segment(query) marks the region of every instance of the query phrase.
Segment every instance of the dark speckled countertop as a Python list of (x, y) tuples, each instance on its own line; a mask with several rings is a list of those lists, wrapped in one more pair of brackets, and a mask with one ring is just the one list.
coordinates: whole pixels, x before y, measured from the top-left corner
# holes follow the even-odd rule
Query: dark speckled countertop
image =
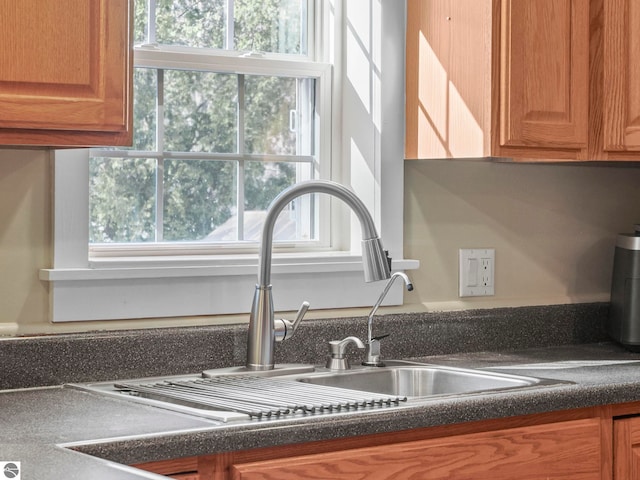
[[(492, 316), (487, 312), (477, 315), (464, 312), (465, 322), (452, 315), (399, 320), (412, 321), (413, 334), (405, 341), (417, 344), (415, 332), (427, 332), (447, 345), (438, 349), (407, 348), (408, 355), (396, 355), (403, 338), (389, 345), (390, 356), (446, 365), (469, 367), (568, 381), (575, 383), (497, 393), (438, 398), (422, 403), (411, 403), (392, 409), (375, 409), (364, 412), (298, 416), (287, 420), (255, 421), (225, 425), (216, 422), (57, 385), (47, 386), (49, 377), (73, 376), (72, 372), (48, 372), (40, 365), (38, 371), (44, 385), (0, 391), (0, 461), (21, 461), (22, 479), (123, 479), (164, 478), (133, 469), (124, 465), (148, 461), (393, 431), (640, 400), (640, 357), (606, 340), (598, 327), (607, 306), (591, 305), (499, 310)], [(53, 349), (58, 338), (23, 339), (22, 346), (31, 352)], [(104, 380), (108, 374), (121, 378), (132, 370), (104, 372), (105, 366), (92, 378), (83, 365), (76, 381)], [(342, 326), (328, 322), (321, 341), (343, 337)], [(490, 332), (503, 327), (507, 317), (515, 326), (504, 337), (493, 341)], [(70, 343), (77, 342), (86, 346), (92, 335), (64, 338), (68, 350)], [(455, 335), (481, 330), (475, 337), (471, 347)], [(11, 339), (9, 349), (22, 355), (17, 339)], [(558, 335), (558, 324), (562, 324), (572, 331)], [(522, 317), (532, 326), (528, 330), (518, 322)], [(546, 321), (555, 329), (553, 334), (546, 333)], [(224, 332), (231, 339), (238, 334), (232, 329)], [(523, 332), (520, 341), (513, 341), (515, 332)], [(18, 381), (6, 374), (5, 381), (14, 384)], [(97, 338), (107, 346), (105, 333)], [(398, 319), (388, 319), (385, 326), (392, 325)], [(547, 339), (547, 345), (541, 344), (539, 334)], [(320, 323), (308, 328), (323, 330)], [(0, 341), (0, 360), (3, 354), (3, 341)], [(432, 345), (432, 340), (425, 339), (423, 344)], [(486, 343), (476, 343), (481, 336)], [(117, 343), (124, 341), (115, 334)]]

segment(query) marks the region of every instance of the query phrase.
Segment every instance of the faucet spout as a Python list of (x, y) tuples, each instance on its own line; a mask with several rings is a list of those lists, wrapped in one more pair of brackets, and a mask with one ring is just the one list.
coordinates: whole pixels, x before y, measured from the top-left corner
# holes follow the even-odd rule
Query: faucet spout
[(251, 370), (269, 370), (274, 368), (275, 329), (274, 324), (274, 312), (270, 280), (271, 274), (273, 234), (276, 219), (283, 208), (297, 197), (310, 193), (325, 193), (341, 199), (352, 209), (360, 221), (362, 237), (364, 273), (366, 282), (386, 279), (390, 278), (390, 268), (388, 259), (378, 235), (372, 218), (362, 201), (352, 192), (344, 186), (335, 182), (320, 180), (311, 180), (294, 185), (286, 189), (275, 198), (269, 207), (263, 228), (259, 258), (259, 273), (250, 316), (247, 349), (247, 368)]

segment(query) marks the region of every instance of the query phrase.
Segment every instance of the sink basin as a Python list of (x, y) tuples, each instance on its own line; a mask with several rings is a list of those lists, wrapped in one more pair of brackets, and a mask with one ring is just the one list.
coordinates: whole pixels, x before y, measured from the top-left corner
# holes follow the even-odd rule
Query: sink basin
[(72, 388), (78, 388), (121, 399), (129, 400), (222, 422), (274, 419), (301, 415), (361, 411), (399, 406), (409, 400), (420, 401), (440, 396), (473, 394), (566, 383), (531, 377), (416, 363), (396, 360), (387, 362), (387, 367), (359, 367), (341, 372), (305, 365), (284, 365), (270, 371), (251, 372), (242, 367), (211, 370), (192, 375), (159, 377), (113, 382), (67, 385)]
[(298, 378), (298, 381), (320, 385), (379, 393), (380, 394), (414, 397), (426, 397), (446, 395), (458, 395), (544, 385), (551, 382), (537, 378), (487, 372), (476, 370), (432, 365), (406, 364), (401, 364), (378, 368), (355, 369), (343, 372), (323, 373)]

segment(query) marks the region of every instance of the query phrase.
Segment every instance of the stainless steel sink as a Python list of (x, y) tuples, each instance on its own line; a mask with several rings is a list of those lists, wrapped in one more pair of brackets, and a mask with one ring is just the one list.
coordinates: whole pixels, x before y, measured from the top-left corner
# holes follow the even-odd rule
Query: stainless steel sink
[(559, 383), (532, 377), (494, 373), (476, 370), (396, 361), (388, 363), (388, 367), (356, 369), (340, 372), (319, 373), (298, 378), (299, 381), (319, 385), (365, 391), (388, 395), (394, 395), (420, 398), (447, 395), (460, 395), (483, 392), (489, 392)]
[(409, 401), (417, 402), (448, 395), (466, 395), (568, 383), (531, 377), (416, 363), (405, 361), (387, 361), (387, 367), (355, 367), (351, 370), (336, 372), (320, 367), (293, 365), (280, 366), (277, 370), (262, 372), (249, 372), (243, 367), (205, 371), (199, 374), (148, 378), (113, 382), (67, 385), (72, 387), (223, 422), (275, 419), (303, 415), (314, 415), (397, 407)]

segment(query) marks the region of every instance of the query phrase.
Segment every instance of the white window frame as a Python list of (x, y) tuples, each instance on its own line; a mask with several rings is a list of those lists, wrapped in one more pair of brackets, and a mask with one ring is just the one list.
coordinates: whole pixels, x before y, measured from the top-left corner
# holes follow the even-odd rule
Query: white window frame
[[(214, 56), (203, 54), (191, 48), (173, 47), (144, 46), (136, 49), (134, 66), (151, 69), (208, 71), (227, 74), (280, 76), (315, 79), (318, 103), (315, 107), (318, 114), (315, 119), (317, 131), (313, 142), (316, 146), (317, 153), (307, 156), (313, 163), (314, 157), (328, 161), (315, 162), (308, 167), (314, 171), (314, 178), (330, 178), (332, 167), (329, 155), (323, 153), (331, 151), (331, 107), (332, 69), (330, 64), (305, 60), (286, 59), (279, 55), (261, 55), (253, 54), (246, 58), (242, 58), (219, 52)], [(110, 243), (90, 246), (90, 265), (99, 265), (99, 257), (108, 256), (156, 255), (161, 251), (175, 255), (190, 252), (209, 253), (213, 250), (222, 248), (242, 251), (250, 250), (257, 251), (256, 246), (239, 243), (217, 246), (195, 242), (160, 242), (160, 244), (151, 242), (126, 244)], [(181, 152), (176, 158), (193, 158), (199, 160), (206, 158), (215, 158), (219, 160), (261, 161), (266, 155), (230, 153), (218, 153), (204, 154), (200, 152), (188, 153)], [(149, 155), (144, 152), (120, 149), (116, 150), (90, 149), (90, 156), (121, 158), (157, 158), (156, 151)], [(304, 247), (296, 242), (288, 242), (297, 249), (310, 248), (318, 249), (322, 245), (326, 246), (331, 244), (327, 235), (313, 242), (304, 242), (315, 246)], [(322, 215), (320, 232), (329, 232), (328, 215)], [(293, 161), (289, 156), (268, 155), (270, 160)], [(242, 228), (242, 217), (238, 214), (238, 229)], [(63, 151), (59, 155), (66, 155)]]
[[(40, 279), (50, 282), (50, 319), (54, 322), (153, 318), (248, 313), (258, 272), (256, 254), (196, 255), (153, 257), (89, 258), (88, 229), (88, 162), (89, 150), (56, 150), (54, 164), (54, 247), (52, 268), (40, 270)], [(327, 12), (322, 28), (334, 40), (325, 57), (333, 64), (332, 132), (331, 139), (332, 179), (350, 186), (366, 204), (373, 216), (384, 244), (393, 258), (393, 270), (406, 270), (419, 267), (417, 261), (403, 259), (404, 63), (405, 2), (397, 0), (320, 0)], [(371, 306), (381, 292), (380, 282), (365, 284), (359, 248), (360, 239), (359, 224), (337, 202), (331, 202), (333, 222), (330, 241), (337, 249), (325, 252), (274, 253), (272, 282), (275, 308), (281, 311), (295, 310), (303, 300), (310, 301), (312, 309)], [(387, 296), (386, 305), (402, 304), (402, 288), (397, 286)], [(358, 67), (365, 61), (370, 65), (368, 74)]]

